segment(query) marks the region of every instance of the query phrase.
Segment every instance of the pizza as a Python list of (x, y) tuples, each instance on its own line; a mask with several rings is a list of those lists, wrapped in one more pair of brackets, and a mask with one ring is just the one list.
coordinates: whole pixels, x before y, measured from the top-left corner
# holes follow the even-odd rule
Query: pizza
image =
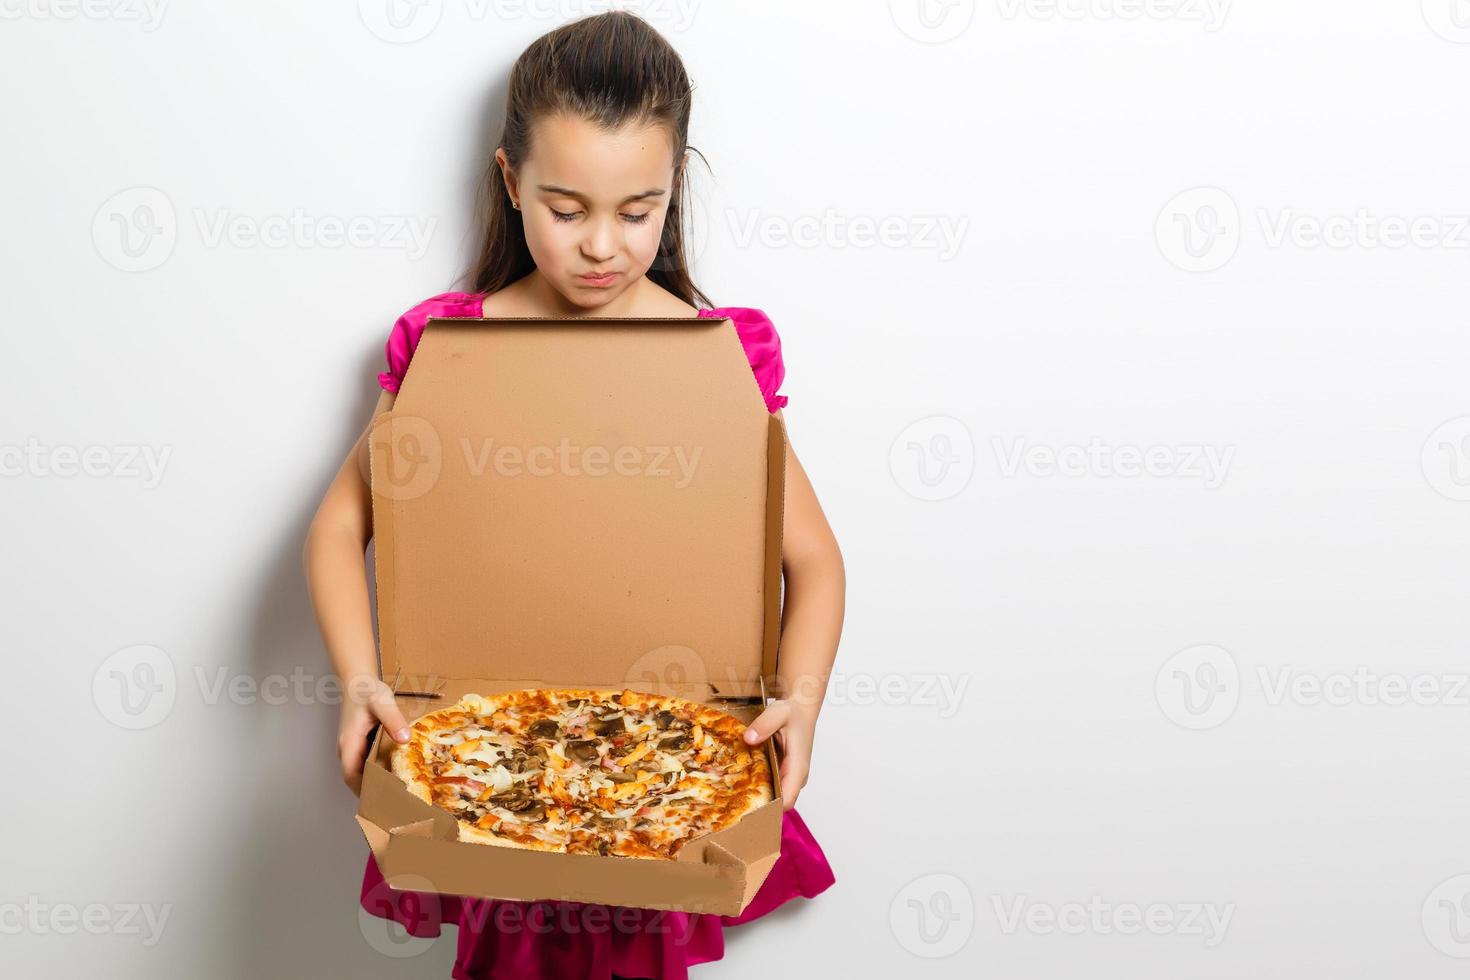
[(390, 767), (415, 796), (456, 816), (461, 841), (538, 850), (671, 860), (689, 840), (723, 829), (774, 798), (770, 771), (763, 749), (749, 749), (742, 740), (746, 724), (719, 710), (694, 701), (630, 690), (528, 689), (486, 697), (470, 693), (454, 704), (425, 714), (412, 723), (408, 742), (394, 745)]

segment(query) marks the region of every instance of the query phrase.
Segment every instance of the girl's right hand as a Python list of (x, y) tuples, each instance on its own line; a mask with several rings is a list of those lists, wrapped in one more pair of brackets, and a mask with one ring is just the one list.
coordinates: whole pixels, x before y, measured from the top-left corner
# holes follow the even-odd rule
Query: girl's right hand
[(342, 704), (339, 727), (338, 750), (344, 781), (354, 794), (360, 795), (364, 764), (369, 746), (369, 737), (375, 725), (381, 723), (386, 731), (399, 743), (407, 742), (409, 735), (408, 726), (393, 697), (392, 689), (380, 679), (374, 677), (360, 679), (350, 684)]

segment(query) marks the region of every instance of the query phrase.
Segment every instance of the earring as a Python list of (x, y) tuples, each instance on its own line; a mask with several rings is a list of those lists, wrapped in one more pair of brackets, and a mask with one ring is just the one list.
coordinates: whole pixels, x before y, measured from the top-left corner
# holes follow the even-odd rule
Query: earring
[(512, 207), (516, 210), (520, 210), (520, 204), (516, 201), (512, 201)]

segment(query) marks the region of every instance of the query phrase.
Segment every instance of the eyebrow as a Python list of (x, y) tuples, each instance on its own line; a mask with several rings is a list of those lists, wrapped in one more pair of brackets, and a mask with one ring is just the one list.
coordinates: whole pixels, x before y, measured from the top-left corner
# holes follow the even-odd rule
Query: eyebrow
[[(562, 195), (577, 198), (581, 200), (587, 200), (585, 195), (577, 191), (556, 185), (541, 184), (537, 185), (539, 190), (549, 193)], [(653, 188), (628, 196), (619, 203), (624, 204), (648, 198), (663, 196), (666, 191), (661, 188)]]

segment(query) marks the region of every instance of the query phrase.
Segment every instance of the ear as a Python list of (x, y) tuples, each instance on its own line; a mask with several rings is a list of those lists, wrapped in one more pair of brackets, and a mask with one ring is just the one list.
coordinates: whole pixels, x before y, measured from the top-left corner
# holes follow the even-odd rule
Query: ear
[(496, 150), (494, 160), (501, 170), (503, 182), (510, 197), (510, 202), (519, 202), (519, 190), (516, 175), (509, 162), (507, 154), (503, 147)]

